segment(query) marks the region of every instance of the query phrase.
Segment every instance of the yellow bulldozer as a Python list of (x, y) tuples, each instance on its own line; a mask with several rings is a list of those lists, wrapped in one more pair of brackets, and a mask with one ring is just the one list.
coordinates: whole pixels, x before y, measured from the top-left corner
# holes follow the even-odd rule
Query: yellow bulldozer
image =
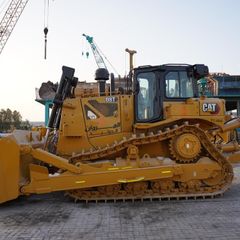
[[(97, 69), (95, 77), (98, 85), (97, 91), (93, 92), (90, 88), (85, 91), (78, 86), (78, 80), (74, 75), (74, 69), (63, 65), (61, 79), (57, 88), (46, 134), (43, 132), (15, 130), (12, 134), (6, 137), (0, 138), (0, 203), (15, 199), (22, 195), (39, 194), (57, 191), (64, 191), (76, 201), (112, 201), (168, 199), (209, 198), (221, 195), (230, 187), (233, 177), (233, 170), (231, 162), (240, 160), (239, 146), (234, 130), (240, 127), (240, 118), (231, 119), (225, 112), (225, 101), (217, 98), (209, 98), (199, 94), (201, 86), (201, 80), (208, 76), (208, 67), (202, 64), (191, 65), (183, 64), (168, 64), (158, 66), (143, 66), (132, 69), (128, 77), (121, 80), (121, 87), (116, 79), (103, 68)], [(111, 83), (105, 84), (110, 77)]]

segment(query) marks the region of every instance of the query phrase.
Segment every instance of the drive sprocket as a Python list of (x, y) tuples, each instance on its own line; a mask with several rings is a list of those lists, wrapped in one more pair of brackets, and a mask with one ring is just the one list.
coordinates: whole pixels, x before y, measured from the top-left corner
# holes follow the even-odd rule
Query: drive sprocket
[[(193, 125), (186, 124), (164, 131), (159, 131), (155, 134), (150, 134), (146, 136), (140, 135), (133, 135), (132, 138), (124, 139), (118, 143), (96, 151), (77, 155), (71, 158), (71, 162), (77, 164), (81, 165), (83, 161), (95, 161), (102, 158), (107, 159), (115, 153), (125, 150), (130, 149), (127, 156), (125, 156), (126, 161), (140, 161), (133, 153), (136, 153), (133, 146), (141, 146), (156, 143), (163, 142), (170, 145), (167, 158), (163, 159), (157, 158), (156, 166), (163, 166), (169, 163), (168, 159), (175, 160), (177, 164), (171, 162), (170, 165), (176, 167), (176, 175), (153, 179), (145, 181), (143, 177), (139, 178), (130, 179), (123, 181), (118, 181), (112, 185), (95, 186), (81, 189), (69, 190), (66, 194), (77, 201), (83, 201), (87, 202), (92, 201), (96, 202), (117, 201), (131, 201), (148, 199), (153, 200), (188, 199), (207, 198), (211, 198), (222, 195), (229, 187), (233, 178), (233, 170), (231, 165), (226, 158), (216, 147), (211, 141), (204, 130), (200, 128), (198, 124)], [(194, 163), (197, 165), (203, 163), (216, 165), (221, 168), (211, 173), (208, 178), (197, 177), (194, 167), (192, 167), (193, 173), (185, 176), (182, 180), (178, 178), (178, 174), (187, 174), (180, 171), (182, 163), (188, 169), (187, 163)], [(121, 171), (124, 177), (124, 172), (120, 165), (123, 161), (119, 161), (119, 166), (117, 165), (115, 171)], [(143, 167), (139, 164), (139, 170)]]
[(170, 151), (172, 156), (177, 162), (184, 163), (191, 163), (195, 161), (199, 155), (201, 151), (201, 145), (200, 141), (198, 137), (191, 133), (183, 133), (183, 134), (173, 137), (170, 141)]

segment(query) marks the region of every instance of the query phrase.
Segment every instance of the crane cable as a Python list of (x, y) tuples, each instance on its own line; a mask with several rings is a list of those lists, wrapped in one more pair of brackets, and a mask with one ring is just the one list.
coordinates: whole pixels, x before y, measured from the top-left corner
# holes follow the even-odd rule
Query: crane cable
[(115, 73), (119, 76), (120, 76), (120, 75), (116, 69), (113, 65), (107, 58), (101, 50), (97, 45), (95, 42), (94, 43), (98, 49), (101, 55), (102, 55), (112, 68)]
[(43, 29), (44, 33), (44, 59), (48, 58), (47, 57), (47, 40), (48, 28), (49, 12), (49, 0), (44, 0), (44, 31)]

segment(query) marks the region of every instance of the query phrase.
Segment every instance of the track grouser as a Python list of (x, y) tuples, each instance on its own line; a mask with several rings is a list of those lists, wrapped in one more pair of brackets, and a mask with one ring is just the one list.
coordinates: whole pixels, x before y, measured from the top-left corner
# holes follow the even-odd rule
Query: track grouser
[(21, 195), (38, 194), (56, 191), (64, 191), (76, 201), (91, 201), (160, 199), (203, 198), (221, 195), (230, 187), (233, 177), (232, 162), (240, 161), (240, 154), (235, 129), (240, 127), (240, 118), (231, 119), (225, 112), (225, 101), (217, 98), (209, 98), (204, 95), (206, 87), (203, 83), (208, 74), (208, 67), (201, 64), (192, 65), (169, 64), (157, 66), (146, 66), (135, 68), (124, 78), (115, 78), (111, 73), (109, 82), (109, 75), (107, 70), (103, 68), (96, 71), (95, 83), (81, 83), (74, 76), (74, 69), (63, 66), (62, 71), (62, 76), (55, 94), (51, 115), (46, 133), (42, 131), (24, 131), (16, 130), (10, 135), (0, 139), (0, 203), (14, 199)]

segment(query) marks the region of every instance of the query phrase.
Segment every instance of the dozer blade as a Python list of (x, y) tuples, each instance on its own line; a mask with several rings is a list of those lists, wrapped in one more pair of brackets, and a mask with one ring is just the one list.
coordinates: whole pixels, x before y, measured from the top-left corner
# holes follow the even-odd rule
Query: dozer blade
[(20, 152), (19, 147), (17, 144), (13, 139), (7, 137), (5, 138), (1, 138), (0, 141), (0, 203), (2, 203), (10, 200), (15, 199), (19, 196), (19, 174)]

